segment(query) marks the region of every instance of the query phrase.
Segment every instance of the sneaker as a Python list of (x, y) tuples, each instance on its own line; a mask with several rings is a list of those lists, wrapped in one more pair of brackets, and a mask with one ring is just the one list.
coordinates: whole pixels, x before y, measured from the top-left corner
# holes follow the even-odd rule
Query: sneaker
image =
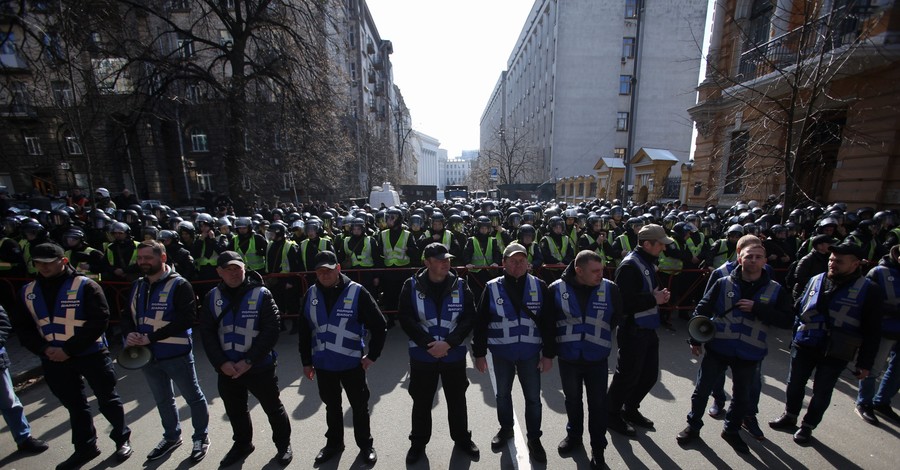
[(491, 439), (491, 447), (494, 451), (498, 450), (510, 439), (514, 436), (514, 432), (512, 429), (508, 429), (500, 428), (495, 436)]
[(855, 408), (855, 413), (863, 419), (863, 420), (872, 425), (877, 426), (879, 425), (879, 421), (875, 414), (872, 406), (868, 405), (858, 404)]
[(900, 415), (897, 414), (889, 404), (877, 404), (873, 406), (873, 410), (897, 423), (900, 423)]
[(531, 459), (539, 463), (547, 463), (547, 458), (546, 451), (542, 445), (540, 439), (532, 439), (527, 442), (527, 446)]
[(636, 436), (636, 432), (633, 426), (623, 419), (621, 414), (617, 413), (609, 415), (608, 423), (607, 425), (608, 429), (628, 437), (632, 437)]
[(785, 412), (778, 418), (774, 420), (768, 422), (770, 428), (778, 430), (793, 430), (796, 426), (797, 421), (797, 417), (786, 412)]
[(716, 401), (708, 410), (708, 414), (713, 418), (718, 419), (723, 419), (726, 413), (725, 407), (725, 403)]
[(243, 460), (253, 452), (255, 451), (255, 446), (251, 443), (235, 443), (220, 462), (220, 467), (226, 467)]
[(286, 466), (292, 461), (293, 457), (292, 447), (289, 444), (285, 447), (277, 450), (275, 458), (278, 463), (283, 466)]
[(581, 440), (582, 439), (567, 435), (558, 445), (558, 452), (561, 454), (566, 454), (571, 452), (579, 448), (583, 445)]
[(698, 438), (699, 438), (700, 434), (699, 430), (694, 430), (691, 426), (687, 426), (686, 428), (677, 434), (676, 439), (677, 443), (681, 445), (685, 445), (689, 443)]
[(740, 434), (736, 432), (732, 433), (722, 431), (721, 436), (724, 440), (730, 444), (735, 451), (741, 454), (748, 454), (750, 451), (748, 446), (745, 441), (741, 438)]
[(25, 453), (34, 454), (42, 453), (48, 449), (49, 445), (43, 440), (37, 439), (32, 436), (28, 436), (28, 437), (17, 445), (18, 451)]
[(208, 437), (201, 440), (194, 440), (192, 450), (190, 456), (191, 461), (196, 463), (204, 459), (208, 451), (209, 446), (210, 442)]
[(632, 425), (651, 429), (654, 428), (654, 422), (642, 415), (637, 409), (629, 411), (625, 411), (622, 416), (624, 420)]
[(794, 433), (793, 438), (794, 442), (798, 444), (806, 444), (810, 442), (812, 432), (812, 428), (805, 426), (801, 426), (799, 430)]
[(147, 455), (147, 460), (150, 461), (158, 459), (164, 456), (176, 448), (182, 445), (183, 442), (180, 438), (174, 441), (169, 441), (164, 439), (160, 441), (158, 445)]
[(93, 448), (85, 450), (76, 451), (67, 459), (56, 466), (56, 470), (73, 470), (80, 469), (85, 464), (89, 462), (101, 454), (101, 450), (95, 446)]
[(405, 460), (407, 465), (411, 465), (415, 463), (420, 460), (422, 456), (425, 452), (425, 446), (412, 445), (408, 451)]
[(123, 462), (130, 458), (133, 453), (133, 449), (130, 443), (131, 442), (127, 440), (121, 444), (117, 446), (115, 453), (116, 460), (119, 462)]
[(759, 441), (765, 440), (764, 434), (760, 427), (756, 416), (746, 416), (742, 422), (742, 428), (746, 431), (752, 436)]

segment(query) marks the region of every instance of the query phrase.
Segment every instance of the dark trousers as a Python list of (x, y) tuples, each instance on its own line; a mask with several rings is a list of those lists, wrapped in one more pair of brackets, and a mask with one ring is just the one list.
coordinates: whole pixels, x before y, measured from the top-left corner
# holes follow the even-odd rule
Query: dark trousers
[(634, 411), (639, 408), (641, 402), (656, 383), (659, 371), (659, 341), (656, 330), (640, 329), (632, 325), (619, 326), (617, 333), (618, 353), (618, 361), (615, 373), (610, 384), (607, 403), (609, 412), (615, 414), (620, 412), (624, 405), (625, 411)]
[(792, 415), (799, 415), (802, 407), (807, 382), (814, 372), (813, 393), (806, 414), (802, 420), (802, 425), (814, 428), (820, 423), (825, 412), (829, 406), (833, 390), (841, 373), (847, 365), (847, 361), (825, 356), (821, 350), (800, 347), (793, 345), (791, 351), (791, 367), (789, 373), (786, 394), (786, 404), (785, 411)]
[(370, 419), (368, 405), (370, 394), (366, 381), (366, 372), (359, 366), (353, 369), (342, 371), (329, 371), (321, 369), (316, 369), (317, 380), (319, 395), (326, 407), (326, 419), (327, 429), (325, 435), (328, 447), (342, 447), (344, 442), (344, 432), (342, 402), (342, 388), (346, 393), (351, 407), (355, 440), (358, 447), (364, 450), (372, 447), (373, 441), (370, 429)]
[(255, 371), (251, 370), (236, 379), (220, 374), (218, 376), (218, 390), (224, 404), (226, 412), (233, 429), (233, 440), (239, 444), (251, 444), (253, 435), (253, 431), (248, 404), (248, 392), (254, 394), (267, 416), (272, 430), (272, 439), (278, 449), (285, 449), (290, 443), (291, 429), (289, 419), (279, 396), (278, 380), (275, 367), (268, 367)]
[(432, 420), (431, 411), (439, 379), (443, 388), (447, 407), (450, 436), (455, 443), (466, 443), (472, 438), (468, 429), (467, 410), (465, 393), (469, 383), (466, 373), (466, 360), (448, 363), (423, 363), (411, 360), (410, 368), (409, 393), (413, 400), (412, 419), (412, 427), (409, 438), (413, 446), (423, 447), (430, 441), (432, 430)]
[(51, 391), (68, 411), (72, 430), (72, 442), (76, 451), (86, 451), (96, 446), (97, 437), (85, 389), (85, 380), (89, 384), (96, 397), (100, 411), (113, 428), (109, 436), (117, 446), (130, 439), (131, 430), (125, 423), (123, 404), (115, 388), (117, 381), (112, 360), (107, 352), (99, 352), (88, 356), (74, 357), (64, 362), (54, 362), (42, 357), (42, 363), (45, 379)]
[(565, 405), (568, 421), (566, 428), (568, 435), (580, 440), (583, 434), (584, 413), (582, 396), (585, 388), (588, 408), (588, 429), (590, 436), (590, 442), (592, 449), (600, 451), (606, 448), (607, 414), (606, 404), (607, 394), (608, 359), (594, 362), (571, 362), (559, 359), (559, 368), (562, 388), (565, 398)]
[(699, 430), (703, 425), (702, 418), (706, 411), (706, 406), (713, 388), (720, 378), (724, 377), (727, 369), (731, 367), (733, 384), (732, 401), (727, 411), (724, 426), (726, 432), (731, 433), (739, 432), (743, 418), (749, 414), (751, 395), (754, 376), (758, 368), (759, 361), (752, 361), (721, 355), (707, 348), (701, 362), (697, 383), (691, 398), (691, 410), (687, 417), (687, 421), (692, 429)]

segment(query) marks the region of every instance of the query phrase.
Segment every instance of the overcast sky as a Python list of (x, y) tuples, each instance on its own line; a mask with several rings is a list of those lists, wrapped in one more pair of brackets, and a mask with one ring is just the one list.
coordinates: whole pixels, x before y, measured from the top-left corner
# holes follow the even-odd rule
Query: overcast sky
[(414, 129), (438, 139), (450, 158), (461, 155), (461, 150), (477, 150), (479, 146), (479, 121), (488, 99), (509, 57), (534, 2), (530, 0), (366, 0), (381, 38), (392, 41), (394, 52), (391, 56), (395, 84), (399, 86), (411, 114)]

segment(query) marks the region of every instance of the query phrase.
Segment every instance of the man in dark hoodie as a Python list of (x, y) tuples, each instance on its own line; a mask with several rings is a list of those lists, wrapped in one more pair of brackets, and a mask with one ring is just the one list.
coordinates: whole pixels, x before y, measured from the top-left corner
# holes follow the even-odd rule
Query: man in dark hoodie
[[(316, 466), (325, 463), (344, 449), (344, 430), (341, 397), (343, 390), (347, 395), (352, 411), (355, 440), (364, 462), (371, 466), (378, 461), (371, 432), (368, 402), (370, 394), (366, 381), (366, 372), (380, 356), (386, 338), (386, 321), (371, 294), (360, 284), (341, 273), (341, 267), (335, 254), (329, 251), (321, 251), (315, 257), (316, 283), (309, 288), (302, 303), (303, 309), (300, 323), (299, 348), (305, 376), (312, 381), (317, 374), (319, 395), (326, 406), (326, 445), (315, 458)], [(367, 333), (369, 350), (364, 352)]]
[(639, 245), (622, 260), (615, 273), (615, 282), (622, 294), (624, 319), (617, 329), (618, 359), (617, 367), (609, 388), (607, 407), (610, 415), (607, 428), (633, 438), (637, 434), (631, 423), (652, 429), (654, 423), (639, 412), (640, 403), (656, 383), (659, 369), (659, 339), (655, 330), (662, 324), (658, 306), (669, 301), (670, 291), (659, 288), (656, 273), (659, 254), (674, 241), (666, 235), (663, 227), (655, 224), (642, 226), (637, 237)]
[(431, 410), (439, 379), (443, 387), (447, 404), (450, 435), (457, 447), (474, 459), (479, 459), (480, 451), (472, 440), (468, 425), (465, 391), (469, 383), (466, 374), (466, 349), (463, 344), (473, 327), (475, 304), (471, 291), (450, 266), (451, 255), (446, 247), (439, 243), (431, 243), (424, 250), (424, 267), (402, 285), (399, 300), (398, 321), (410, 340), (409, 354), (410, 358), (409, 392), (413, 400), (412, 414), (411, 445), (406, 457), (407, 464), (413, 464), (421, 458), (432, 435)]
[(279, 312), (271, 293), (263, 284), (261, 276), (256, 272), (246, 271), (242, 255), (232, 251), (224, 251), (217, 256), (217, 273), (223, 280), (206, 295), (202, 308), (199, 328), (207, 356), (218, 374), (218, 390), (233, 430), (233, 446), (219, 464), (226, 466), (239, 462), (255, 450), (252, 440), (253, 432), (247, 400), (248, 391), (254, 395), (267, 415), (272, 426), (272, 438), (277, 449), (276, 460), (282, 465), (288, 465), (293, 457), (290, 441), (291, 431), (290, 422), (279, 396), (275, 348), (279, 334)]
[(109, 437), (116, 443), (116, 459), (121, 462), (128, 459), (133, 452), (129, 439), (131, 431), (126, 424), (123, 405), (115, 387), (117, 380), (104, 334), (109, 322), (109, 308), (102, 290), (96, 282), (76, 273), (58, 245), (48, 243), (35, 246), (30, 253), (38, 273), (37, 279), (23, 287), (13, 322), (22, 345), (41, 359), (45, 379), (51, 391), (69, 412), (75, 453), (56, 467), (63, 470), (79, 468), (102, 453), (96, 443), (97, 438), (84, 387), (85, 379), (95, 394), (100, 411), (113, 427)]
[(831, 253), (827, 273), (820, 274), (809, 280), (803, 294), (796, 303), (797, 318), (791, 353), (791, 364), (787, 385), (785, 410), (782, 416), (768, 423), (773, 429), (791, 430), (795, 428), (803, 403), (807, 383), (815, 370), (813, 391), (806, 414), (793, 438), (797, 444), (807, 444), (811, 439), (812, 431), (820, 422), (829, 405), (837, 380), (850, 361), (856, 359), (854, 375), (861, 380), (869, 376), (879, 345), (883, 294), (874, 283), (860, 273), (860, 262), (866, 256), (858, 246), (846, 243), (829, 247)]
[(798, 300), (803, 293), (809, 280), (815, 276), (826, 272), (828, 267), (828, 262), (830, 255), (829, 249), (836, 241), (829, 235), (818, 235), (812, 241), (812, 251), (800, 259), (794, 269), (793, 273), (789, 273), (787, 283), (789, 288), (792, 288), (794, 300)]

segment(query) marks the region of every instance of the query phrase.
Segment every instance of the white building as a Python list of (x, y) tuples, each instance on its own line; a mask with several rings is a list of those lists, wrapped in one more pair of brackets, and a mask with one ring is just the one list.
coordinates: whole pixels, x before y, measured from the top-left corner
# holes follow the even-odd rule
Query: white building
[[(441, 183), (438, 188), (443, 189), (448, 185), (460, 185), (464, 184), (470, 173), (474, 158), (471, 158), (471, 153), (467, 156), (465, 151), (463, 156), (447, 159), (441, 161)], [(477, 151), (474, 156), (477, 157)], [(465, 155), (470, 158), (464, 158)]]
[(440, 142), (435, 138), (414, 130), (411, 134), (414, 136), (411, 140), (417, 160), (417, 175), (416, 184), (421, 185), (432, 185), (439, 186), (440, 181), (439, 172), (440, 171), (439, 158), (442, 154), (446, 159), (446, 150), (440, 149)]

